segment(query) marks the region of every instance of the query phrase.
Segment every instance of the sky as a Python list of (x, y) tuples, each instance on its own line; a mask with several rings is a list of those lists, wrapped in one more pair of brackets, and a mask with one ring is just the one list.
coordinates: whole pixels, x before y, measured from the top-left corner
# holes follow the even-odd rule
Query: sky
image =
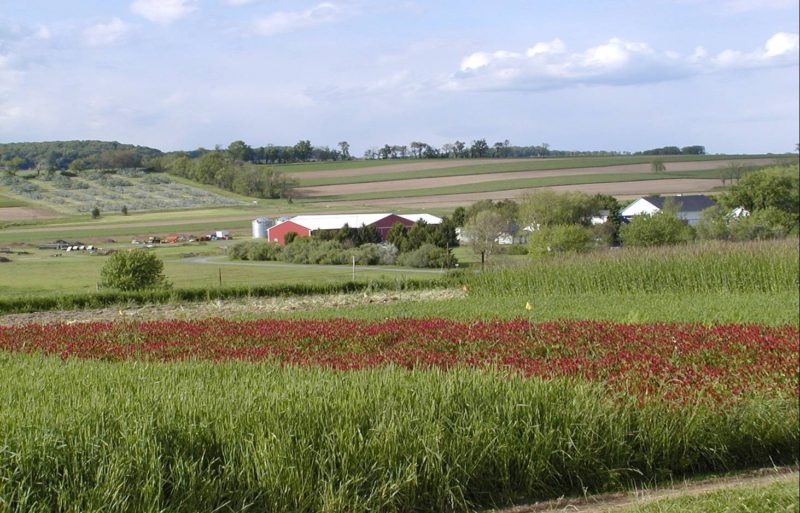
[(292, 145), (301, 139), (332, 148), (347, 140), (355, 157), (369, 148), (420, 141), (436, 146), (460, 140), (510, 141), (512, 145), (549, 144), (551, 149), (636, 151), (664, 146), (704, 145), (708, 153), (782, 153), (794, 151), (800, 139), (798, 0), (495, 0), (491, 1), (445, 0), (0, 0), (0, 142), (98, 139), (150, 146), (166, 151), (220, 147), (241, 139), (251, 146)]

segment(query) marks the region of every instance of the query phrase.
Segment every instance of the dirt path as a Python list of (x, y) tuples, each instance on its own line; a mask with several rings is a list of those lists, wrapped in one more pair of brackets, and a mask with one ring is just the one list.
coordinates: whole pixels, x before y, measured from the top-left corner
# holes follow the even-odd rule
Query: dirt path
[(628, 199), (651, 194), (696, 194), (710, 192), (721, 183), (715, 179), (666, 179), (659, 180), (554, 186), (547, 187), (458, 194), (366, 200), (354, 200), (320, 203), (331, 207), (360, 206), (384, 209), (399, 207), (420, 209), (437, 207), (450, 208), (467, 205), (483, 199), (516, 199), (540, 189), (548, 189), (558, 191), (581, 191), (591, 195), (597, 193), (613, 195), (620, 199)]
[[(649, 173), (652, 166), (648, 163), (593, 167), (505, 172), (398, 180), (306, 187), (300, 187), (294, 190), (299, 196), (306, 197), (340, 195), (378, 191), (387, 191), (420, 189), (509, 180), (581, 175), (616, 174), (632, 174)], [(673, 162), (666, 163), (666, 170), (675, 172), (684, 171), (716, 169), (727, 165), (733, 161), (719, 161)], [(740, 162), (744, 165), (765, 165), (769, 163), (769, 159), (752, 159)], [(439, 169), (434, 167), (422, 169)]]
[(560, 499), (527, 505), (523, 505), (501, 510), (490, 510), (496, 513), (606, 513), (615, 512), (627, 507), (643, 505), (662, 498), (676, 498), (684, 496), (694, 496), (743, 485), (767, 485), (777, 482), (792, 481), (797, 482), (800, 478), (797, 468), (779, 467), (755, 471), (741, 475), (683, 483), (667, 487), (626, 493), (604, 494), (577, 499)]
[(445, 300), (463, 297), (463, 291), (447, 289), (440, 290), (402, 291), (287, 297), (226, 300), (198, 303), (113, 307), (89, 310), (55, 311), (0, 315), (0, 326), (34, 324), (129, 320), (140, 321), (166, 319), (179, 319), (186, 320), (217, 317), (232, 318), (304, 311), (311, 311), (326, 308), (341, 308), (372, 304), (388, 304), (400, 302)]
[(43, 208), (19, 207), (4, 207), (0, 209), (0, 221), (30, 220), (35, 219), (48, 219), (60, 217), (62, 215), (56, 212)]

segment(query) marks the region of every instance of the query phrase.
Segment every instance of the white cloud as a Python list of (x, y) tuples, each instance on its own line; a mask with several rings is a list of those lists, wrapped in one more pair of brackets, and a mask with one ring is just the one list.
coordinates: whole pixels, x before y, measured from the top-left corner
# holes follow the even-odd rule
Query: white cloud
[(255, 22), (255, 29), (259, 34), (267, 36), (315, 27), (321, 25), (334, 22), (343, 18), (345, 14), (345, 9), (332, 3), (324, 2), (304, 11), (279, 11), (260, 19)]
[(769, 38), (763, 47), (749, 52), (731, 49), (723, 50), (712, 57), (704, 47), (697, 47), (692, 54), (685, 56), (673, 51), (657, 51), (645, 43), (613, 38), (606, 43), (576, 52), (568, 52), (563, 42), (557, 38), (550, 42), (538, 43), (523, 53), (504, 50), (489, 52), (475, 52), (462, 59), (459, 70), (450, 76), (440, 87), (446, 90), (547, 90), (582, 84), (626, 85), (657, 82), (733, 69), (762, 68), (798, 64), (798, 35), (779, 32)]
[(259, 0), (225, 0), (226, 3), (230, 5), (238, 6), (250, 4), (255, 2)]
[(136, 0), (131, 4), (130, 8), (133, 13), (141, 16), (150, 21), (161, 24), (168, 24), (186, 16), (197, 9), (196, 0)]
[(130, 26), (118, 18), (114, 17), (109, 23), (99, 23), (88, 28), (83, 31), (83, 41), (86, 46), (105, 46), (113, 44), (130, 31)]

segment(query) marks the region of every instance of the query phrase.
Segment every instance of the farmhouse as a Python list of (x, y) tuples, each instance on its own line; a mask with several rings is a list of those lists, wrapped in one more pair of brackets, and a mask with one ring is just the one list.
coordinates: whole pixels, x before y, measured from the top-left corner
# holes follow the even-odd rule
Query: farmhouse
[(650, 196), (642, 197), (636, 200), (623, 209), (620, 214), (625, 220), (630, 221), (634, 216), (644, 214), (652, 215), (661, 211), (667, 198), (673, 198), (678, 209), (678, 217), (686, 222), (690, 225), (696, 225), (700, 220), (702, 211), (706, 209), (718, 205), (712, 199), (704, 195), (680, 195), (671, 197), (657, 196)]
[(401, 224), (409, 228), (420, 219), (428, 224), (438, 224), (442, 222), (441, 218), (427, 214), (398, 215), (391, 213), (379, 213), (377, 214), (352, 214), (330, 215), (303, 215), (284, 220), (267, 229), (266, 235), (268, 240), (284, 246), (286, 233), (293, 232), (300, 236), (310, 236), (314, 232), (322, 230), (337, 230), (342, 228), (345, 224), (352, 228), (358, 228), (363, 225), (375, 227), (384, 241), (392, 225)]

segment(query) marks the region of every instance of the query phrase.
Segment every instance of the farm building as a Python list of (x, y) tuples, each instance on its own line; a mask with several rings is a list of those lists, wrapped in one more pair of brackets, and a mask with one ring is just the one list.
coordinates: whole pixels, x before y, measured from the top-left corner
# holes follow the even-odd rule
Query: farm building
[(267, 240), (284, 245), (284, 238), (289, 232), (294, 232), (301, 236), (309, 236), (316, 231), (329, 230), (337, 230), (346, 225), (352, 228), (358, 228), (362, 226), (374, 226), (384, 241), (392, 225), (399, 224), (410, 227), (419, 220), (423, 220), (428, 224), (441, 224), (441, 218), (427, 214), (398, 215), (391, 213), (380, 213), (378, 214), (351, 214), (329, 215), (306, 215), (298, 216), (282, 221), (267, 229)]
[(667, 198), (673, 198), (678, 209), (678, 217), (691, 225), (697, 224), (700, 220), (702, 211), (706, 209), (718, 205), (712, 199), (704, 195), (680, 195), (676, 196), (648, 196), (640, 198), (636, 200), (623, 209), (620, 213), (623, 218), (629, 221), (633, 216), (644, 214), (652, 215), (661, 211)]

